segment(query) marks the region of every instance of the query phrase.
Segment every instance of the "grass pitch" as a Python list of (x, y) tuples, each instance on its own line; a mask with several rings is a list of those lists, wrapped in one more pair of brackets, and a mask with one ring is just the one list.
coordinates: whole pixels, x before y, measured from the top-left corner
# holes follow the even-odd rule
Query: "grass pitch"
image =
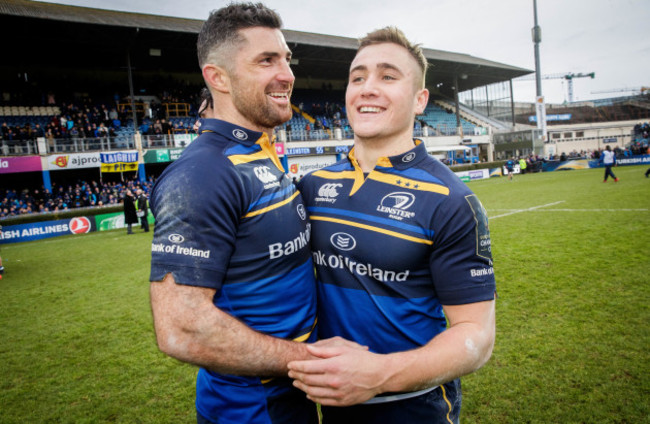
[[(650, 329), (648, 259), (650, 236), (650, 180), (643, 177), (646, 167), (633, 166), (613, 169), (621, 181), (602, 183), (602, 170), (561, 171), (478, 181), (469, 184), (488, 210), (499, 298), (497, 304), (497, 341), (492, 359), (483, 369), (463, 379), (464, 402), (460, 420), (465, 423), (650, 423)], [(156, 349), (148, 298), (148, 279), (151, 233), (128, 236), (122, 230), (2, 246), (1, 253), (7, 270), (0, 284), (0, 423), (88, 423), (195, 423), (193, 403), (196, 369), (164, 356)]]

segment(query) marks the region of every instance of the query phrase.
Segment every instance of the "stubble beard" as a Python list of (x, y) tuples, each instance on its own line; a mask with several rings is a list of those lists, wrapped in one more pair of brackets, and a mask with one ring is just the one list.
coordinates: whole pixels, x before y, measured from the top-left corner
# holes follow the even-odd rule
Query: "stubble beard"
[(281, 124), (287, 121), (291, 118), (291, 107), (290, 102), (285, 110), (276, 105), (271, 103), (265, 93), (256, 93), (254, 89), (246, 88), (240, 81), (236, 81), (232, 88), (232, 101), (237, 111), (259, 129), (272, 129)]

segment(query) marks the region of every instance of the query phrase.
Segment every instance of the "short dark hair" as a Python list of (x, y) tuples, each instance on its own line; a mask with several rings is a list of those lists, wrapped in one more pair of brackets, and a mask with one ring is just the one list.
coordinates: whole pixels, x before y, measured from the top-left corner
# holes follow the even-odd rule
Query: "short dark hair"
[(405, 48), (416, 61), (422, 73), (421, 87), (425, 87), (425, 80), (428, 63), (422, 51), (420, 44), (414, 44), (408, 40), (403, 32), (399, 29), (393, 26), (388, 26), (371, 32), (359, 40), (359, 47), (357, 52), (368, 46), (377, 44), (392, 43)]
[[(238, 32), (239, 30), (254, 27), (265, 27), (279, 30), (282, 26), (282, 20), (278, 14), (261, 3), (249, 3), (233, 3), (223, 8), (212, 11), (200, 30), (197, 41), (197, 47), (198, 61), (201, 68), (207, 63), (213, 63), (217, 61), (216, 57), (223, 56), (223, 47), (233, 47), (244, 40)], [(230, 62), (227, 57), (221, 64), (225, 65)]]

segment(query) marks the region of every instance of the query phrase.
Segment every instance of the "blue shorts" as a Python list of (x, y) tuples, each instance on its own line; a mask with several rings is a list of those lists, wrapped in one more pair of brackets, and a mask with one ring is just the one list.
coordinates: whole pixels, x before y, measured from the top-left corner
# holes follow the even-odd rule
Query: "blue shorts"
[(421, 423), (434, 424), (458, 424), (462, 397), (460, 379), (456, 379), (420, 396), (386, 403), (363, 404), (346, 407), (322, 407), (323, 424), (417, 424)]

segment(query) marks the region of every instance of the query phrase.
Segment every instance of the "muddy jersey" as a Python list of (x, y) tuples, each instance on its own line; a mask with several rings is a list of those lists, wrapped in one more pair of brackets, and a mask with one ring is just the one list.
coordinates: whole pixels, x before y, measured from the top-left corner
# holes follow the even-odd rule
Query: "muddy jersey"
[[(200, 136), (188, 146), (178, 160), (169, 165), (156, 183), (151, 196), (151, 206), (156, 221), (152, 249), (151, 281), (160, 281), (170, 272), (177, 283), (215, 289), (214, 305), (237, 318), (253, 329), (272, 336), (300, 341), (315, 340), (316, 292), (313, 265), (309, 249), (310, 227), (302, 197), (285, 173), (266, 134), (248, 130), (217, 119), (203, 120)], [(223, 375), (201, 369), (197, 378), (197, 409), (204, 417), (225, 423), (238, 422), (266, 422), (266, 398), (280, 396), (293, 390), (289, 379), (275, 378), (267, 382), (264, 378)]]
[(346, 159), (303, 177), (299, 186), (306, 203), (312, 225), (312, 252), (317, 271), (319, 330), (319, 338), (326, 338), (338, 335), (370, 347), (373, 352), (388, 353), (416, 348), (425, 344), (447, 327), (441, 305), (457, 305), (494, 299), (495, 289), (487, 215), (477, 197), (444, 165), (427, 153), (424, 144), (419, 142), (413, 149), (398, 156), (381, 158), (375, 168), (365, 177), (355, 158), (353, 149)]

